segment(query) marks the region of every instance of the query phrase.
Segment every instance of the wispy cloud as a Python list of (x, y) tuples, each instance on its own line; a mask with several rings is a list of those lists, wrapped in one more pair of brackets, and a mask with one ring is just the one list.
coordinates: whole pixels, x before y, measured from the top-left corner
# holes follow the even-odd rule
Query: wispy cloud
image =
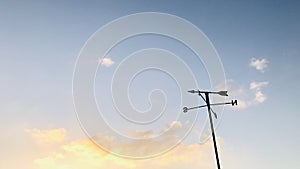
[[(180, 131), (182, 128), (182, 123), (179, 121), (172, 121), (172, 122), (165, 127), (165, 128), (160, 131), (160, 135), (169, 136), (176, 135), (176, 133), (180, 132)], [(154, 137), (155, 137), (155, 133), (151, 130), (145, 131), (140, 131), (136, 130), (134, 131), (129, 131), (127, 134), (130, 136), (134, 138), (143, 139), (150, 139)]]
[(64, 141), (66, 134), (66, 130), (63, 128), (56, 129), (52, 130), (42, 130), (34, 128), (32, 129), (25, 129), (26, 132), (30, 133), (32, 137), (33, 137), (36, 142), (41, 143), (47, 143), (45, 144), (52, 143), (59, 143), (63, 141)]
[(263, 73), (264, 73), (265, 69), (266, 68), (267, 68), (269, 61), (266, 59), (265, 58), (261, 59), (252, 58), (250, 61), (250, 65), (249, 63), (250, 66), (255, 68), (257, 70)]
[(157, 155), (164, 152), (181, 141), (178, 136), (182, 128), (181, 122), (177, 121), (173, 121), (160, 131), (158, 131), (156, 135), (155, 132), (151, 130), (143, 131), (135, 130), (127, 132), (129, 137), (134, 138), (129, 141), (114, 138), (108, 135), (101, 133), (96, 134), (93, 138), (98, 143), (109, 149), (114, 149), (119, 154), (125, 154), (128, 156), (133, 156), (142, 157), (151, 156), (155, 154)]
[(270, 83), (266, 81), (264, 82), (251, 82), (250, 85), (250, 89), (253, 90), (261, 90), (261, 88), (268, 85)]
[(111, 66), (115, 63), (111, 58), (106, 57), (104, 58), (99, 59), (99, 63), (102, 65), (107, 66), (105, 67), (110, 67)]
[(174, 121), (170, 123), (167, 128), (163, 130), (162, 134), (169, 135), (174, 135), (181, 130), (182, 126), (181, 122), (179, 121)]

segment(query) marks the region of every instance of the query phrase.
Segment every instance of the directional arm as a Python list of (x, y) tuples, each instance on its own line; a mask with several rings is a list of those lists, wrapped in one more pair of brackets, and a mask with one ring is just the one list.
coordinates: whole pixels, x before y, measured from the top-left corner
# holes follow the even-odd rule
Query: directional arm
[(188, 110), (201, 108), (204, 107), (208, 106), (206, 105), (200, 105), (202, 106), (198, 106), (192, 107), (191, 108), (185, 107), (184, 106), (183, 111), (185, 114)]
[[(237, 100), (232, 100), (231, 102), (219, 103), (215, 103), (209, 105), (211, 106), (216, 106), (230, 104), (233, 106), (237, 105)], [(194, 109), (202, 108), (203, 107), (207, 107), (207, 105), (200, 105), (202, 106), (198, 106), (187, 108), (189, 107), (183, 107), (183, 112), (186, 113), (187, 113), (187, 111)]]

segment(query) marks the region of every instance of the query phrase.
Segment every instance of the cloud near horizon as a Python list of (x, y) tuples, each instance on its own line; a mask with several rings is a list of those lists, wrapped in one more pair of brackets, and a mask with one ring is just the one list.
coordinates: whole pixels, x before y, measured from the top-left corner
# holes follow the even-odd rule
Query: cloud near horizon
[(37, 143), (42, 144), (60, 143), (61, 142), (65, 140), (66, 134), (66, 130), (64, 128), (60, 128), (51, 130), (41, 130), (34, 128), (32, 129), (25, 129), (25, 132), (30, 133), (30, 134), (34, 139)]
[[(34, 169), (80, 169), (84, 168), (91, 169), (107, 168), (114, 169), (151, 169), (155, 168), (164, 169), (179, 169), (186, 168), (193, 169), (200, 168), (211, 169), (215, 168), (211, 142), (207, 142), (203, 145), (195, 144), (187, 145), (179, 144), (173, 149), (166, 153), (153, 158), (141, 160), (127, 159), (116, 156), (109, 152), (103, 150), (97, 146), (89, 139), (85, 139), (81, 140), (77, 140), (59, 144), (58, 149), (52, 150), (48, 150), (48, 154), (38, 155), (33, 161)], [(163, 142), (145, 142), (142, 144), (137, 144), (137, 142), (133, 142), (125, 144), (123, 143), (118, 143), (116, 139), (114, 144), (121, 144), (126, 150), (126, 146), (134, 147), (140, 150), (146, 147), (153, 148)], [(41, 138), (35, 136), (33, 132), (27, 132), (31, 134), (35, 141), (39, 142), (43, 141), (43, 137), (47, 143), (51, 140), (55, 142), (55, 139), (46, 139), (52, 137), (52, 130), (48, 130), (46, 131), (35, 129), (39, 133), (45, 133), (45, 135)], [(222, 139), (218, 138), (219, 145), (222, 145)], [(100, 139), (105, 139), (110, 138), (103, 135)], [(53, 129), (54, 133), (62, 129)], [(172, 124), (178, 127), (178, 123), (174, 123)], [(167, 139), (175, 139), (171, 137)], [(173, 141), (171, 140), (163, 140), (166, 141)], [(47, 133), (49, 137), (46, 137)]]

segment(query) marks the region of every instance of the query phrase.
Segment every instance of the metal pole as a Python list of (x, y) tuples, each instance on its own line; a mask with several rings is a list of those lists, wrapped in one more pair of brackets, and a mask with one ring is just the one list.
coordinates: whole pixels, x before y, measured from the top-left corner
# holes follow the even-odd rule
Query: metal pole
[(217, 148), (216, 140), (215, 138), (215, 134), (214, 130), (212, 117), (211, 112), (211, 110), (209, 98), (209, 92), (205, 92), (206, 102), (208, 110), (210, 122), (211, 129), (213, 140), (214, 147), (215, 153), (217, 164), (218, 169), (221, 169), (219, 159)]

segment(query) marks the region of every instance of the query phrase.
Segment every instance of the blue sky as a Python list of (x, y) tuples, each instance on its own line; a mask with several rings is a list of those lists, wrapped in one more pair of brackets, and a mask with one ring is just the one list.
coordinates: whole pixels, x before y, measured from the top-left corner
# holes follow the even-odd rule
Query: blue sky
[[(299, 99), (300, 71), (298, 67), (300, 60), (299, 56), (300, 36), (300, 3), (296, 1), (220, 1), (213, 0), (209, 1), (93, 1), (84, 2), (78, 1), (29, 1), (25, 2), (11, 1), (0, 1), (0, 52), (1, 98), (1, 145), (6, 155), (0, 155), (2, 165), (7, 168), (14, 168), (14, 164), (7, 163), (15, 158), (28, 164), (34, 160), (21, 157), (29, 152), (33, 152), (32, 158), (40, 158), (40, 154), (46, 156), (47, 152), (51, 154), (51, 149), (41, 153), (41, 147), (35, 145), (24, 130), (29, 129), (50, 130), (58, 128), (62, 128), (69, 132), (69, 139), (82, 139), (86, 137), (77, 120), (73, 104), (72, 91), (72, 81), (74, 68), (78, 54), (89, 37), (102, 26), (113, 20), (126, 15), (141, 12), (159, 12), (172, 14), (188, 20), (204, 32), (215, 47), (223, 64), (229, 87), (236, 99), (247, 102), (248, 105), (243, 108), (226, 108), (216, 132), (219, 137), (223, 139), (221, 158), (225, 168), (269, 168), (275, 169), (286, 168), (295, 169), (300, 165), (297, 156), (300, 149), (299, 115), (298, 111)], [(160, 47), (164, 49), (176, 49), (179, 55), (187, 49), (179, 48), (180, 44), (172, 41), (171, 46), (165, 44), (171, 40), (160, 37), (149, 37), (150, 41), (149, 46), (139, 45), (144, 40), (136, 38), (134, 43), (129, 41), (124, 46), (138, 45), (129, 49), (118, 48), (110, 54), (129, 53), (134, 50), (146, 47)], [(267, 60), (267, 67), (261, 71), (250, 65), (252, 57), (260, 61)], [(149, 88), (159, 84), (168, 90), (165, 85), (173, 81), (165, 75), (161, 74), (159, 76), (165, 80), (153, 85), (149, 84)], [(200, 63), (190, 68), (208, 79), (205, 70)], [(261, 87), (250, 89), (251, 82), (267, 82)], [(253, 101), (259, 91), (266, 99), (262, 101)], [(120, 55), (113, 59), (116, 63), (106, 69), (113, 69), (118, 63), (118, 57), (125, 57)], [(145, 95), (138, 95), (134, 98), (137, 102)], [(146, 108), (148, 104), (140, 103), (137, 107)], [(171, 99), (174, 106), (178, 106), (176, 99)], [(207, 82), (203, 82), (206, 89), (209, 85)], [(137, 80), (144, 81), (141, 75)], [(194, 62), (186, 58), (187, 62)], [(179, 96), (174, 93), (173, 97)], [(201, 113), (206, 113), (204, 109)], [(176, 89), (175, 84), (172, 88)]]

